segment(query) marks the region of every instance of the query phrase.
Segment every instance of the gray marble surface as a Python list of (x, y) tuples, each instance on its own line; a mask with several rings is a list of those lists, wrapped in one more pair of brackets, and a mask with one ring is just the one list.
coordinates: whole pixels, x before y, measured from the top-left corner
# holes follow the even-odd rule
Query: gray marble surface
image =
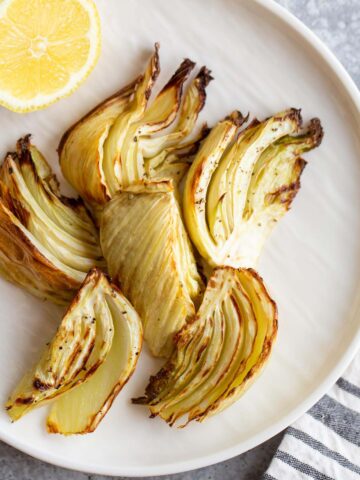
[[(331, 49), (345, 66), (359, 87), (360, 85), (360, 0), (278, 0), (279, 3), (291, 11), (316, 33)], [(254, 449), (225, 462), (212, 466), (187, 473), (160, 477), (150, 477), (154, 480), (158, 478), (165, 480), (253, 480), (260, 479), (281, 440), (282, 434), (280, 434)], [(30, 457), (0, 442), (0, 480), (102, 480), (107, 477), (73, 472), (46, 464)]]

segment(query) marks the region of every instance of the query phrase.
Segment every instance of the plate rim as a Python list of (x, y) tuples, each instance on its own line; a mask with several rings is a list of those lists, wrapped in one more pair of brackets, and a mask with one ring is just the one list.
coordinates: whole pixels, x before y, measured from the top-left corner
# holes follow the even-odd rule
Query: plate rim
[[(202, 456), (196, 459), (180, 461), (153, 466), (130, 467), (116, 466), (104, 466), (68, 460), (51, 453), (45, 453), (40, 449), (20, 440), (12, 438), (9, 434), (0, 430), (0, 440), (22, 452), (32, 457), (53, 465), (63, 468), (90, 474), (94, 474), (114, 476), (145, 477), (180, 473), (212, 465), (232, 458), (260, 445), (286, 428), (295, 421), (317, 402), (336, 381), (348, 366), (360, 347), (360, 322), (359, 328), (340, 359), (336, 365), (312, 393), (294, 409), (271, 426), (246, 440), (241, 442), (234, 446), (222, 449), (214, 453)], [(360, 117), (360, 92), (350, 75), (335, 55), (309, 27), (288, 10), (274, 0), (252, 0), (287, 25), (301, 37), (303, 41), (316, 51), (330, 68), (348, 94), (357, 112)]]

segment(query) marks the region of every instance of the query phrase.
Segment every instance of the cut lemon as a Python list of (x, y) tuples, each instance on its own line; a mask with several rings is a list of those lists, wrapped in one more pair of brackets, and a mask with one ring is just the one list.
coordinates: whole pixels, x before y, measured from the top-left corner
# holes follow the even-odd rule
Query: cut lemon
[(0, 0), (0, 104), (14, 111), (25, 112), (41, 109), (71, 93), (84, 81), (96, 64), (100, 51), (100, 21), (96, 6), (92, 0)]

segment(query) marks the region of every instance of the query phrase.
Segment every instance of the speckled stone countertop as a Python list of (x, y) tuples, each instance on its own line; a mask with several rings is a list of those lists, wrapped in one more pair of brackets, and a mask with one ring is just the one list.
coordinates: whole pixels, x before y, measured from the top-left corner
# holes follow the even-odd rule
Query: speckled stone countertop
[[(360, 88), (360, 0), (276, 0), (282, 5), (291, 11), (309, 27), (325, 42), (341, 61)], [(152, 479), (175, 480), (253, 480), (260, 479), (282, 438), (282, 434), (280, 434), (254, 449), (230, 460), (216, 465), (186, 473), (161, 477), (151, 477)], [(109, 477), (72, 472), (67, 470), (49, 465), (34, 459), (0, 442), (0, 480), (104, 480)]]

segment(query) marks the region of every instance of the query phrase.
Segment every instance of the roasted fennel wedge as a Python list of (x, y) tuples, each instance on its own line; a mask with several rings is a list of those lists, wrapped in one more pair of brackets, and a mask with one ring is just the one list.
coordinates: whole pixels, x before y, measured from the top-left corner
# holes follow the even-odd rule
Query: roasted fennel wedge
[(175, 183), (179, 183), (189, 168), (193, 155), (197, 151), (201, 141), (209, 133), (206, 124), (196, 136), (189, 141), (183, 141), (193, 132), (199, 113), (205, 104), (206, 96), (206, 88), (212, 77), (206, 67), (202, 67), (198, 74), (190, 84), (187, 90), (183, 94), (183, 86), (195, 64), (186, 58), (172, 77), (147, 109), (141, 119), (131, 125), (124, 139), (119, 156), (121, 160), (121, 166), (109, 175), (113, 179), (117, 171), (118, 186), (125, 187), (143, 179), (160, 180), (171, 180)]
[(169, 356), (173, 347), (173, 336), (195, 312), (195, 303), (201, 291), (202, 284), (196, 265), (189, 240), (185, 231), (172, 183), (167, 181), (150, 183), (142, 182), (119, 192), (105, 205), (100, 228), (100, 236), (102, 248), (112, 280), (118, 284), (137, 310), (144, 324), (144, 337), (152, 353), (157, 356)]
[(204, 126), (190, 141), (188, 137), (193, 133), (198, 116), (205, 103), (206, 97), (205, 89), (211, 79), (210, 73), (205, 67), (201, 68), (197, 76), (192, 80), (184, 94), (184, 85), (195, 65), (191, 60), (185, 59), (161, 91), (149, 105), (152, 90), (160, 71), (158, 47), (157, 43), (145, 73), (130, 85), (99, 105), (68, 130), (61, 139), (58, 150), (62, 172), (67, 179), (91, 208), (98, 220), (100, 218), (102, 207), (118, 190), (142, 179), (172, 179), (177, 182), (181, 180), (189, 167), (190, 160), (208, 131)]
[(129, 123), (143, 114), (154, 83), (159, 73), (159, 63), (158, 48), (156, 44), (154, 53), (151, 57), (144, 75), (142, 75), (108, 99), (102, 102), (66, 131), (60, 141), (58, 149), (60, 163), (63, 174), (69, 182), (91, 206), (104, 204), (110, 197), (110, 187), (109, 183), (113, 179), (107, 180), (104, 163), (108, 163), (104, 157), (104, 145), (110, 133), (113, 139), (112, 147), (116, 149), (118, 139), (114, 139), (114, 134), (122, 124), (125, 131)]
[(80, 286), (90, 268), (95, 266), (105, 268), (105, 264), (100, 247), (97, 229), (81, 201), (64, 197), (60, 193), (56, 179), (46, 161), (27, 136), (17, 142), (17, 152), (7, 154), (0, 170), (0, 272), (7, 279), (21, 286), (36, 296), (52, 300), (57, 303), (65, 303), (69, 301)]
[(323, 133), (319, 119), (313, 119), (305, 130), (300, 130), (302, 121), (299, 110), (291, 109), (280, 113), (262, 122), (254, 121), (245, 129), (239, 133), (238, 128), (245, 120), (237, 111), (214, 127), (196, 156), (187, 176), (183, 199), (183, 208), (186, 225), (191, 238), (200, 253), (211, 266), (229, 265), (235, 268), (255, 266), (263, 245), (271, 230), (287, 211), (300, 187), (300, 177), (306, 162), (300, 157), (303, 153), (314, 148), (320, 144)]
[(180, 331), (175, 338), (175, 350), (167, 362), (155, 376), (151, 377), (144, 397), (132, 401), (136, 403), (148, 405), (152, 416), (158, 415), (171, 425), (182, 419), (185, 425), (192, 420), (202, 421), (209, 416), (219, 412), (237, 400), (246, 390), (254, 379), (261, 371), (270, 354), (277, 332), (277, 310), (276, 305), (269, 295), (260, 276), (252, 269), (234, 269), (230, 267), (217, 267), (209, 280), (202, 303), (197, 313)]
[(6, 405), (7, 412), (12, 420), (17, 420), (35, 408), (45, 404), (51, 400), (55, 401), (48, 418), (47, 425), (50, 432), (67, 434), (92, 432), (109, 409), (114, 399), (133, 372), (142, 346), (142, 325), (137, 313), (116, 286), (112, 285), (107, 278), (100, 270), (95, 268), (90, 271), (63, 318), (53, 339), (46, 347), (39, 361), (23, 378), (10, 397)]

